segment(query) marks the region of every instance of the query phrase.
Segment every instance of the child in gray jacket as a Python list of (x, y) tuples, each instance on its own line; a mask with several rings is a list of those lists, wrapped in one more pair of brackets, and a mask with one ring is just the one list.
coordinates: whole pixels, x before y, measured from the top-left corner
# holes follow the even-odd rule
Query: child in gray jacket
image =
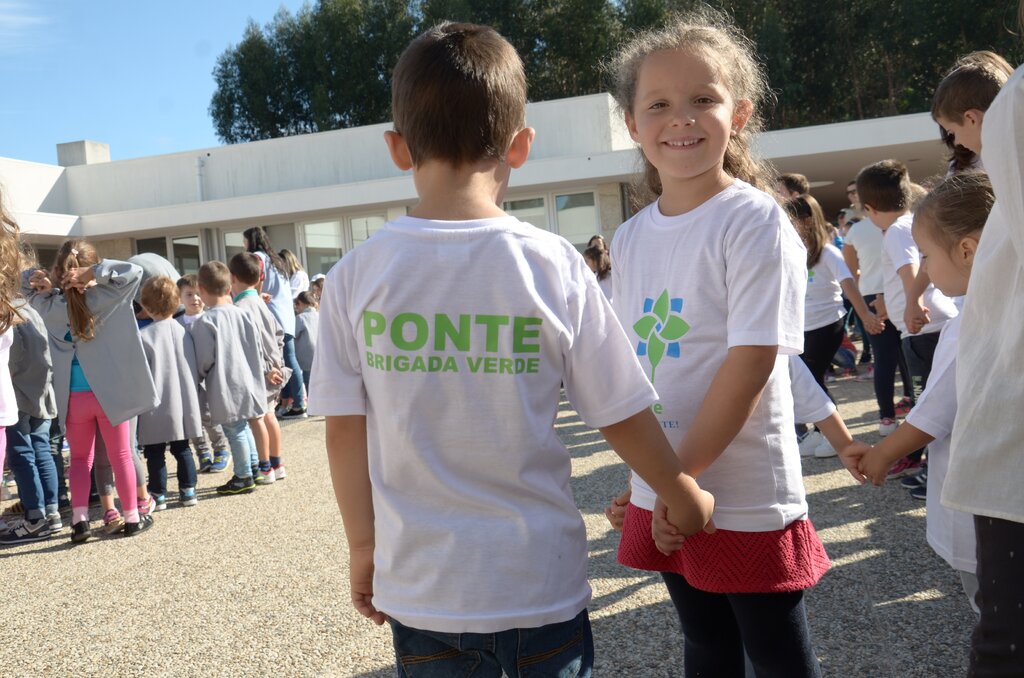
[(249, 454), (255, 454), (256, 448), (248, 421), (266, 415), (267, 405), (262, 348), (257, 329), (245, 311), (232, 305), (230, 274), (225, 263), (214, 261), (201, 266), (198, 275), (199, 291), (208, 310), (193, 323), (191, 333), (195, 348), (198, 379), (202, 387), (200, 394), (211, 425), (221, 425), (231, 449), (234, 475), (227, 483), (217, 488), (219, 494), (241, 494), (253, 491), (254, 485)]
[(138, 416), (138, 444), (143, 446), (149, 473), (148, 491), (154, 496), (158, 509), (166, 508), (167, 476), (166, 472), (165, 449), (168, 445), (176, 461), (180, 503), (184, 506), (196, 505), (196, 468), (188, 441), (202, 433), (194, 345), (191, 337), (184, 327), (172, 318), (179, 305), (179, 295), (174, 281), (164, 276), (149, 278), (142, 289), (139, 303), (153, 321), (140, 331), (146, 357), (161, 403), (158, 408)]
[[(311, 292), (305, 291), (298, 294), (293, 302), (296, 315), (296, 325), (295, 344), (297, 359), (302, 371), (302, 377), (308, 393), (308, 386), (315, 352), (317, 344), (319, 319), (318, 302)], [(293, 410), (285, 414), (283, 418), (300, 417), (305, 417), (306, 412), (304, 408), (301, 413), (293, 414)]]

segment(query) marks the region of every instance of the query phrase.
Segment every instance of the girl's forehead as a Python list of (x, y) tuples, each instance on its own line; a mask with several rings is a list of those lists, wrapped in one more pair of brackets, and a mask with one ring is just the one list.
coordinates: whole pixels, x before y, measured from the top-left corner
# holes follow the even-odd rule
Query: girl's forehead
[(658, 50), (653, 52), (646, 57), (641, 65), (638, 75), (638, 80), (642, 82), (646, 73), (649, 81), (654, 77), (660, 78), (661, 73), (655, 75), (654, 71), (663, 72), (667, 69), (671, 70), (675, 81), (715, 84), (724, 84), (725, 79), (722, 66), (719, 60), (705, 50), (696, 48)]

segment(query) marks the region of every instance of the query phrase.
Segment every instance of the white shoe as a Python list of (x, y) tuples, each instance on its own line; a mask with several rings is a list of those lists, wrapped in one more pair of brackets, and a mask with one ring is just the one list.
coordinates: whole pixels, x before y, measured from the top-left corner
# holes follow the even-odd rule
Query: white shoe
[(798, 445), (801, 457), (807, 457), (814, 456), (817, 448), (822, 442), (827, 442), (819, 431), (815, 430), (811, 430), (799, 441)]
[(822, 440), (820, 444), (815, 448), (813, 453), (816, 458), (827, 458), (837, 456), (837, 452), (823, 435)]
[(898, 426), (898, 422), (893, 419), (886, 419), (882, 418), (878, 428), (878, 433), (880, 437), (886, 437), (891, 434), (894, 433)]

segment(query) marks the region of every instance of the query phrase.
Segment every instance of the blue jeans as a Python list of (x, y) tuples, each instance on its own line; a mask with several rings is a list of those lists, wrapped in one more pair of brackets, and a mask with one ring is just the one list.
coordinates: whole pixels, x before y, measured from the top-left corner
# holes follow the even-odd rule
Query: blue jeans
[(594, 655), (592, 632), (587, 611), (583, 611), (573, 619), (536, 628), (518, 628), (495, 633), (443, 633), (413, 629), (390, 619), (396, 656), (396, 675), (400, 678), (447, 678), (455, 675), (470, 678), (500, 678), (503, 674), (513, 678), (589, 678), (592, 674)]
[(34, 520), (44, 517), (46, 512), (56, 512), (58, 504), (58, 484), (57, 471), (51, 451), (49, 439), (51, 420), (32, 417), (26, 413), (20, 411), (18, 423), (7, 427), (7, 450), (9, 461), (27, 517)]
[(167, 474), (165, 454), (165, 449), (169, 445), (171, 453), (177, 461), (177, 473), (179, 492), (187, 488), (195, 488), (197, 483), (197, 476), (195, 462), (187, 439), (168, 443), (157, 443), (144, 446), (144, 455), (147, 461), (149, 479), (148, 486), (149, 492), (154, 495), (167, 495)]
[(285, 334), (284, 339), (283, 356), (284, 366), (292, 369), (292, 373), (282, 392), (282, 397), (293, 399), (292, 407), (296, 409), (304, 408), (306, 395), (302, 377), (302, 371), (297, 359), (294, 342), (294, 335)]
[(243, 419), (238, 421), (223, 424), (222, 429), (228, 441), (232, 456), (234, 475), (240, 478), (251, 477), (250, 454), (255, 455), (255, 447), (250, 429), (247, 420)]

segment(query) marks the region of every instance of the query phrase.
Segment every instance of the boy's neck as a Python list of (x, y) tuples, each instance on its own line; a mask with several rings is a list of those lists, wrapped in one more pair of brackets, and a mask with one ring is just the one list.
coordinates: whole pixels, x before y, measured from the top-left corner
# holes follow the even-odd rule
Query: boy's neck
[(232, 292), (232, 299), (237, 299), (241, 295), (242, 295), (250, 290), (256, 291), (254, 286), (245, 286), (241, 284), (236, 285), (234, 283), (231, 288)]
[(233, 305), (232, 295), (228, 294), (228, 295), (221, 296), (213, 298), (210, 298), (206, 305), (208, 308), (213, 307), (225, 305)]
[(507, 216), (499, 206), (507, 188), (510, 169), (504, 162), (489, 161), (455, 167), (441, 161), (427, 161), (413, 168), (413, 179), (420, 199), (410, 212), (410, 216), (431, 220), (462, 221)]
[(662, 192), (658, 202), (658, 208), (665, 216), (677, 216), (688, 212), (696, 208), (732, 184), (734, 180), (720, 166), (693, 178), (662, 178)]
[(875, 212), (871, 219), (876, 226), (884, 231), (886, 230), (902, 216), (909, 214), (909, 210), (903, 210), (901, 211), (883, 212), (879, 211)]

